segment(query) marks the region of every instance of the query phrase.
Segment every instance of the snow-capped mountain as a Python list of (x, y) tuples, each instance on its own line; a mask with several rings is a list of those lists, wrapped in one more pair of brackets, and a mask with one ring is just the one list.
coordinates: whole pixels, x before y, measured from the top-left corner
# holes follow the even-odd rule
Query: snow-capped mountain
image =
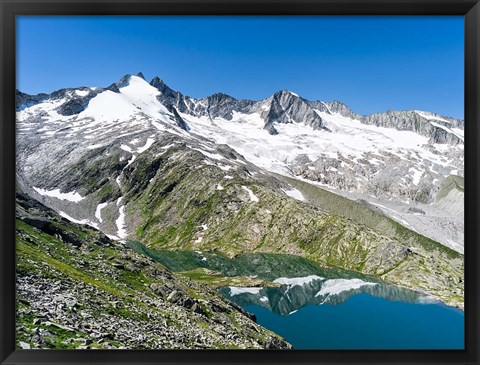
[[(91, 170), (91, 186), (77, 189), (75, 182), (64, 177), (66, 173), (81, 178), (77, 173), (78, 166), (85, 166), (99, 154), (109, 154), (116, 145), (120, 150), (119, 160), (114, 163), (120, 174), (114, 177), (120, 190), (124, 171), (156, 142), (165, 141), (159, 153), (180, 144), (203, 155), (203, 164), (214, 164), (227, 173), (247, 168), (254, 176), (268, 171), (310, 182), (341, 195), (357, 200), (391, 217), (405, 226), (463, 253), (463, 121), (423, 111), (393, 111), (365, 116), (358, 115), (340, 102), (309, 101), (286, 89), (260, 101), (238, 100), (222, 93), (199, 99), (192, 98), (172, 89), (156, 76), (149, 84), (140, 73), (136, 76), (128, 75), (108, 87), (62, 89), (50, 94), (28, 95), (17, 91), (17, 159), (19, 180), (26, 188), (72, 219), (102, 227), (101, 212), (108, 202), (102, 201), (93, 214), (83, 214), (77, 205), (110, 178)], [(108, 207), (120, 227), (125, 219), (123, 206), (119, 200), (114, 207)], [(127, 237), (127, 232), (115, 226), (102, 228), (112, 236)], [(302, 195), (296, 194), (297, 199), (303, 199)], [(283, 190), (295, 191), (293, 187)]]

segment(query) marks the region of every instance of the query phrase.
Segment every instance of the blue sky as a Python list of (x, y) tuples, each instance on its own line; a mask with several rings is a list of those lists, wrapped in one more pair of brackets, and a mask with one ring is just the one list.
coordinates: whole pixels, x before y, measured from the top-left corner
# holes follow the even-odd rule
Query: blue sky
[(157, 75), (171, 87), (193, 97), (204, 97), (219, 91), (238, 98), (260, 100), (281, 89), (289, 89), (310, 100), (339, 100), (350, 106), (356, 113), (366, 114), (388, 110), (418, 109), (436, 112), (444, 115), (463, 118), (464, 82), (464, 25), (462, 17), (236, 17), (17, 17), (17, 88), (28, 93), (50, 92), (65, 87), (90, 86), (108, 86), (126, 74), (142, 71), (148, 81)]

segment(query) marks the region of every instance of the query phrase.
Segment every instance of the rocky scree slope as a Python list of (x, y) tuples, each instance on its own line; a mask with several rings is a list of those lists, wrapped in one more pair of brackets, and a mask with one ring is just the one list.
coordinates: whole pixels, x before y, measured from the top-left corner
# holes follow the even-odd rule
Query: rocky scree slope
[(17, 346), (21, 348), (41, 348), (70, 349), (93, 348), (109, 349), (116, 348), (139, 349), (231, 349), (236, 348), (287, 349), (292, 347), (282, 339), (254, 322), (254, 317), (206, 286), (175, 273), (127, 248), (119, 242), (113, 241), (97, 230), (72, 223), (38, 202), (18, 191), (17, 201)]

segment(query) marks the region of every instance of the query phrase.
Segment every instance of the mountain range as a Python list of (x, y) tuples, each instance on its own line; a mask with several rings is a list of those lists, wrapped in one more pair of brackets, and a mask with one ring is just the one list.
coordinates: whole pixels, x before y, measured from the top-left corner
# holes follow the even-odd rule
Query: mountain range
[[(73, 226), (100, 235), (127, 255), (133, 242), (145, 248), (134, 255), (157, 250), (213, 253), (233, 259), (239, 255), (285, 255), (307, 259), (319, 267), (349, 270), (395, 285), (406, 287), (441, 300), (450, 305), (463, 308), (463, 177), (464, 121), (424, 111), (392, 111), (364, 116), (356, 114), (340, 102), (309, 101), (288, 90), (280, 91), (261, 101), (239, 100), (221, 93), (204, 98), (192, 98), (172, 89), (156, 76), (149, 84), (141, 74), (123, 77), (108, 87), (85, 87), (61, 89), (50, 94), (30, 95), (17, 91), (17, 187), (21, 195), (38, 202)], [(202, 283), (214, 281), (215, 275), (201, 272)], [(190, 272), (184, 275), (199, 280), (199, 272)], [(244, 273), (240, 282), (255, 285)], [(200, 256), (202, 265), (213, 257)], [(158, 262), (168, 268), (169, 260)], [(275, 341), (276, 346), (287, 346)]]

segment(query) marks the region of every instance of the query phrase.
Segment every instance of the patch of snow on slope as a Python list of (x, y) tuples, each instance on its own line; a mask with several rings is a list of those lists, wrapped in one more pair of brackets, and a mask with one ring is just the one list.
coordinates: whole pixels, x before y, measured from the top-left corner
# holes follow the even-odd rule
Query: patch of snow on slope
[(259, 202), (259, 198), (254, 194), (252, 190), (251, 190), (245, 186), (242, 186), (243, 189), (248, 192), (250, 199), (253, 202)]
[(417, 114), (424, 118), (428, 120), (436, 120), (441, 121), (446, 123), (451, 124), (451, 122), (445, 119), (432, 115), (431, 113), (419, 111), (415, 111)]
[(287, 195), (296, 199), (300, 201), (305, 201), (305, 199), (302, 194), (298, 189), (295, 188), (291, 190), (283, 190)]
[(129, 160), (126, 166), (126, 167), (130, 165), (130, 164), (134, 162), (137, 156), (136, 155), (132, 155), (131, 159)]
[(162, 131), (166, 131), (166, 127), (161, 124), (157, 122), (153, 121), (151, 121), (151, 123), (157, 130)]
[(122, 239), (126, 238), (127, 237), (127, 233), (125, 227), (125, 206), (121, 206), (119, 209), (119, 216), (116, 221), (117, 231), (117, 236)]
[(94, 118), (95, 123), (113, 122), (117, 120), (125, 121), (130, 119), (139, 110), (123, 95), (108, 90), (99, 94), (90, 101), (86, 109), (79, 114), (77, 119), (86, 118)]
[(73, 202), (78, 202), (84, 199), (80, 194), (74, 191), (72, 192), (62, 193), (59, 189), (49, 190), (33, 187), (34, 190), (41, 195), (45, 196), (52, 197), (62, 200), (65, 200)]
[(133, 152), (132, 148), (130, 146), (123, 144), (121, 144), (120, 148), (125, 151), (127, 152), (131, 152), (129, 153)]
[(156, 140), (152, 138), (148, 138), (144, 146), (139, 148), (137, 151), (138, 153), (142, 153), (144, 152), (152, 146), (155, 141)]
[(88, 225), (94, 228), (98, 229), (98, 225), (86, 219), (79, 220), (74, 218), (70, 216), (64, 212), (63, 211), (59, 211), (59, 215), (63, 217), (72, 222), (77, 224)]
[(254, 294), (259, 294), (259, 293), (262, 288), (252, 287), (237, 287), (231, 286), (229, 287), (230, 291), (230, 295), (233, 296), (245, 293)]
[(222, 170), (224, 171), (228, 171), (234, 167), (228, 165), (224, 165), (218, 164), (217, 167), (218, 167)]
[(188, 146), (189, 147), (194, 150), (201, 152), (204, 155), (212, 159), (219, 160), (221, 160), (225, 158), (222, 156), (223, 155), (210, 153), (209, 152), (196, 148), (195, 148)]
[(325, 281), (321, 289), (315, 296), (334, 295), (342, 293), (342, 292), (357, 289), (363, 286), (374, 286), (378, 284), (366, 282), (360, 279), (331, 279), (326, 281)]
[(81, 97), (86, 96), (90, 93), (89, 92), (88, 90), (75, 90), (75, 93), (79, 96)]
[(453, 134), (459, 138), (463, 141), (464, 139), (463, 135), (458, 134), (451, 129), (449, 128), (434, 122), (430, 121), (430, 125), (431, 124), (434, 126), (442, 129), (449, 133)]
[(95, 216), (101, 224), (103, 221), (101, 214), (101, 210), (107, 206), (109, 204), (107, 203), (102, 203), (98, 205), (95, 212)]
[(414, 186), (415, 185), (418, 185), (423, 174), (423, 171), (418, 170), (412, 167), (412, 168), (409, 169), (409, 172), (413, 173), (413, 177), (412, 177)]
[(464, 130), (463, 130), (459, 128), (451, 128), (452, 131), (459, 136), (465, 137), (464, 136)]

